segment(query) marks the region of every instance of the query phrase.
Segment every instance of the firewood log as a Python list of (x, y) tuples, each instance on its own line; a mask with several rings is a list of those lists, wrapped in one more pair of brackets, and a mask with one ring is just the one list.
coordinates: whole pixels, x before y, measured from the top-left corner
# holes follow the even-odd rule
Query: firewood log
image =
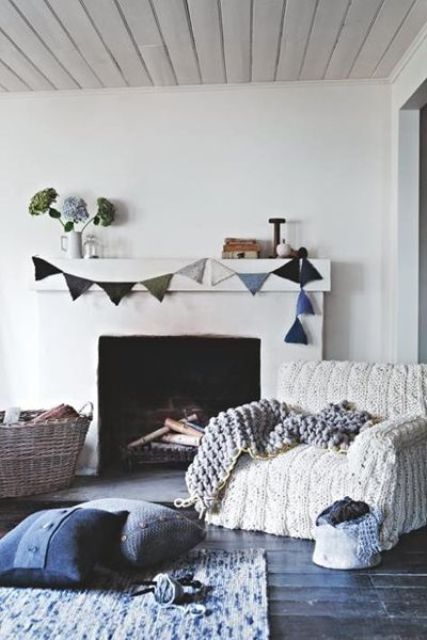
[(167, 418), (164, 423), (164, 426), (170, 430), (175, 432), (196, 438), (200, 441), (202, 434), (192, 427), (187, 424), (183, 422), (174, 420), (170, 418)]
[(179, 433), (169, 433), (162, 436), (161, 439), (162, 442), (177, 444), (193, 447), (198, 447), (200, 443), (200, 437), (195, 437), (190, 435)]
[(155, 440), (159, 439), (166, 434), (169, 433), (169, 428), (165, 426), (145, 435), (130, 443), (127, 446), (128, 449), (144, 445)]

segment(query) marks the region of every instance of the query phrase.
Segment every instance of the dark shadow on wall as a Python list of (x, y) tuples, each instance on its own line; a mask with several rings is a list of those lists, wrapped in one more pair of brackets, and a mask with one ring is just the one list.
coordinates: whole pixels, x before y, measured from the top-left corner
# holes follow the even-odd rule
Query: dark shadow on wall
[(332, 262), (332, 269), (331, 292), (326, 294), (324, 298), (324, 358), (330, 360), (334, 359), (341, 360), (351, 359), (352, 349), (350, 328), (352, 324), (353, 308), (355, 302), (355, 294), (363, 292), (365, 282), (362, 264), (339, 262)]

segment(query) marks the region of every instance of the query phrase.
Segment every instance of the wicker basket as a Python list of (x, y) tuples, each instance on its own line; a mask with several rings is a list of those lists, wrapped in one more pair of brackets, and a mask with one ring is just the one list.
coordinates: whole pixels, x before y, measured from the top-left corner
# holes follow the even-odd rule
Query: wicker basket
[[(68, 487), (74, 478), (77, 460), (82, 448), (91, 420), (91, 416), (80, 415), (76, 418), (49, 421), (44, 423), (30, 424), (30, 420), (42, 413), (42, 411), (22, 412), (20, 423), (9, 425), (0, 425), (0, 498), (25, 496), (44, 493)], [(4, 413), (0, 412), (0, 424), (3, 420)]]

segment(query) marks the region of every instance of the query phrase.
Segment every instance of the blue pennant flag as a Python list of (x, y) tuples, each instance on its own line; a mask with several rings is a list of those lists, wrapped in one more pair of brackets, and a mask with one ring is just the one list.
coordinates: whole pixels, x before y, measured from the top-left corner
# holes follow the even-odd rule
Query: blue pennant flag
[(284, 342), (292, 344), (302, 344), (307, 345), (308, 343), (307, 337), (303, 327), (298, 317), (297, 317), (285, 337)]
[(309, 297), (302, 288), (298, 296), (297, 303), (296, 312), (297, 316), (302, 315), (314, 315), (314, 310), (311, 301)]
[(271, 273), (236, 273), (249, 291), (254, 295), (259, 291), (266, 280)]

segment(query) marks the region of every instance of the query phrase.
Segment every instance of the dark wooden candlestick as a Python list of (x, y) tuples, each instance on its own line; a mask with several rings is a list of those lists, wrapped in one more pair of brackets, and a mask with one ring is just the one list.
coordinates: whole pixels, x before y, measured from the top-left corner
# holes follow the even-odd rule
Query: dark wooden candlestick
[(282, 218), (270, 218), (268, 222), (274, 225), (273, 245), (272, 258), (276, 258), (276, 249), (277, 245), (281, 242), (281, 225), (286, 223), (286, 219)]

